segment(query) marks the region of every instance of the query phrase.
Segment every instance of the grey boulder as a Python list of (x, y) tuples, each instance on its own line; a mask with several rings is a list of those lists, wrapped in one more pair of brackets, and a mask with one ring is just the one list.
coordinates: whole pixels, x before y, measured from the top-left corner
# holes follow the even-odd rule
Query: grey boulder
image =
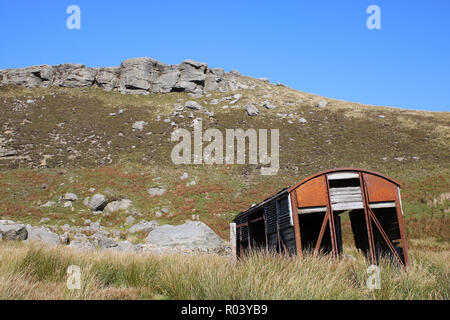
[(49, 230), (48, 228), (44, 227), (34, 227), (30, 225), (27, 225), (26, 228), (28, 235), (27, 241), (39, 241), (55, 246), (61, 243), (61, 239), (59, 235)]
[(26, 229), (25, 225), (8, 220), (0, 220), (0, 233), (2, 236), (3, 240), (10, 241), (26, 240), (28, 236), (28, 233)]
[(105, 212), (114, 212), (127, 209), (132, 205), (132, 201), (128, 199), (122, 199), (120, 200), (112, 201), (107, 204), (104, 209)]
[(139, 222), (140, 223), (134, 225), (129, 229), (129, 233), (131, 234), (139, 232), (142, 232), (147, 234), (149, 233), (157, 227), (159, 226), (158, 222), (154, 221), (145, 221), (146, 220)]
[(249, 116), (257, 116), (259, 114), (259, 110), (255, 106), (251, 104), (248, 104), (244, 106), (244, 110), (246, 111)]
[(99, 193), (97, 194), (95, 194), (89, 201), (88, 207), (93, 211), (101, 211), (105, 208), (108, 203), (108, 199), (103, 195)]
[(167, 225), (159, 226), (150, 232), (146, 239), (147, 244), (164, 249), (171, 249), (184, 251), (217, 252), (215, 253), (223, 252), (226, 248), (226, 244), (214, 231), (205, 224), (199, 221), (189, 221), (179, 226)]
[(318, 108), (325, 108), (327, 106), (328, 102), (329, 101), (323, 100), (317, 103), (317, 105)]
[(193, 110), (199, 111), (203, 110), (203, 106), (202, 106), (198, 103), (194, 101), (188, 101), (185, 103), (185, 107)]

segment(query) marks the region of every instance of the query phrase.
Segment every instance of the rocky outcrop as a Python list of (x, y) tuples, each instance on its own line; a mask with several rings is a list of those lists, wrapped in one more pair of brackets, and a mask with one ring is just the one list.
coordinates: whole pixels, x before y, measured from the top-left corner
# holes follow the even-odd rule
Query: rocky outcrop
[(207, 91), (219, 91), (224, 92), (246, 87), (238, 81), (241, 75), (237, 72), (226, 73), (223, 69), (210, 69), (206, 63), (201, 63), (191, 60), (187, 60), (177, 65), (167, 65), (159, 61), (149, 58), (133, 58), (123, 61), (119, 67), (88, 68), (81, 64), (63, 64), (55, 66), (41, 65), (25, 68), (0, 70), (0, 86), (15, 85), (26, 87), (67, 87), (72, 88), (97, 87), (109, 91), (115, 90), (122, 93), (137, 94), (165, 93), (174, 92), (185, 92), (198, 94)]

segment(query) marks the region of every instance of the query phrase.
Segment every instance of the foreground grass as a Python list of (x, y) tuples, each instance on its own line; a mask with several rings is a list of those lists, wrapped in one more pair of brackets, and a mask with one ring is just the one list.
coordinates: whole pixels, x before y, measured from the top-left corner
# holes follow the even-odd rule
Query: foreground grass
[[(368, 290), (366, 286), (368, 264), (360, 254), (352, 252), (357, 260), (344, 258), (334, 262), (329, 256), (312, 257), (308, 256), (301, 260), (295, 258), (275, 256), (263, 253), (255, 254), (231, 266), (228, 257), (209, 255), (164, 255), (105, 252), (100, 253), (75, 251), (63, 247), (51, 248), (36, 244), (0, 243), (0, 299), (235, 299), (430, 299), (449, 299), (449, 251), (433, 252), (411, 250), (410, 257), (411, 263), (408, 273), (384, 261), (381, 265), (381, 290)], [(80, 266), (82, 273), (82, 290), (69, 291), (66, 286), (67, 277), (66, 272), (69, 265)]]

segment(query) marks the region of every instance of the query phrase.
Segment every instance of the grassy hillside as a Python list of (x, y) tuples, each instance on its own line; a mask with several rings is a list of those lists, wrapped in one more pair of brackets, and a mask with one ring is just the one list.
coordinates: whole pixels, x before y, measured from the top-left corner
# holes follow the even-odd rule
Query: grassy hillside
[[(411, 267), (407, 274), (387, 264), (382, 264), (382, 290), (367, 290), (365, 285), (367, 261), (355, 250), (349, 221), (343, 220), (344, 253), (354, 255), (356, 260), (343, 258), (335, 262), (326, 257), (299, 259), (257, 255), (243, 260), (230, 269), (226, 256), (205, 255), (195, 257), (124, 253), (80, 253), (63, 247), (55, 249), (22, 243), (0, 243), (0, 298), (7, 299), (120, 299), (423, 299), (448, 299), (450, 228), (449, 196), (450, 184), (450, 113), (415, 111), (365, 105), (329, 99), (326, 108), (316, 107), (324, 98), (246, 77), (247, 84), (255, 88), (228, 93), (213, 93), (196, 98), (184, 93), (159, 94), (144, 96), (123, 95), (98, 89), (68, 89), (64, 88), (34, 89), (0, 87), (0, 147), (18, 152), (12, 156), (0, 158), (0, 218), (38, 225), (47, 224), (62, 232), (62, 225), (83, 226), (87, 219), (98, 222), (109, 231), (119, 230), (121, 238), (137, 243), (144, 241), (145, 234), (129, 234), (125, 210), (96, 216), (83, 203), (83, 199), (99, 192), (114, 198), (129, 198), (140, 219), (176, 224), (198, 217), (227, 241), (229, 223), (237, 213), (307, 176), (322, 170), (338, 167), (359, 167), (381, 172), (401, 182), (408, 246), (410, 250)], [(192, 119), (203, 118), (203, 129), (216, 128), (222, 132), (235, 128), (280, 129), (280, 168), (277, 175), (261, 176), (259, 165), (174, 165), (169, 156), (176, 143), (169, 141), (174, 128), (192, 129)], [(80, 265), (83, 271), (83, 289), (72, 293), (65, 288), (65, 270), (69, 264)], [(175, 113), (175, 105), (195, 100), (215, 115), (189, 110)], [(65, 207), (60, 199), (68, 191), (78, 196), (72, 207)], [(260, 110), (259, 116), (249, 117), (242, 107), (251, 102)], [(153, 198), (146, 190), (153, 187), (165, 187), (168, 192)], [(231, 96), (238, 93), (243, 97), (231, 108)], [(142, 130), (132, 130), (136, 121), (147, 122)], [(262, 105), (266, 100), (278, 108), (266, 109)], [(155, 214), (163, 208), (170, 209), (159, 218)], [(54, 206), (42, 207), (49, 201), (54, 201)], [(188, 179), (180, 179), (187, 172)], [(219, 103), (211, 104), (217, 98)]]
[[(124, 95), (97, 89), (69, 89), (65, 88), (31, 89), (12, 87), (0, 87), (0, 141), (4, 146), (18, 151), (17, 156), (0, 158), (0, 218), (37, 224), (44, 216), (52, 219), (47, 223), (60, 226), (64, 224), (81, 225), (85, 219), (97, 220), (82, 203), (82, 199), (92, 194), (92, 187), (97, 192), (105, 192), (115, 197), (131, 199), (135, 208), (148, 220), (156, 219), (163, 223), (180, 223), (196, 214), (225, 239), (228, 235), (228, 223), (239, 212), (290, 184), (318, 171), (338, 167), (360, 167), (381, 172), (403, 183), (402, 193), (409, 238), (434, 238), (438, 241), (449, 242), (449, 223), (448, 200), (450, 165), (450, 113), (417, 111), (371, 106), (329, 99), (326, 108), (318, 108), (316, 104), (324, 98), (247, 77), (247, 84), (255, 88), (228, 93), (212, 93), (196, 99), (184, 93), (157, 94), (145, 96)], [(216, 128), (222, 131), (235, 128), (280, 129), (280, 169), (275, 176), (261, 176), (258, 165), (173, 165), (169, 154), (176, 143), (169, 141), (174, 128), (192, 129), (191, 110), (174, 114), (176, 104), (184, 105), (187, 100), (197, 101), (206, 109), (214, 112), (213, 118), (200, 111), (192, 111), (193, 116), (203, 118), (203, 129)], [(81, 200), (74, 203), (74, 210), (61, 206), (46, 208), (40, 206), (48, 201), (57, 201), (66, 192), (74, 192)], [(126, 237), (125, 214), (118, 212), (100, 221), (106, 227), (123, 229)], [(247, 115), (242, 106), (250, 102), (258, 107), (260, 115), (251, 117)], [(164, 187), (168, 190), (162, 197), (151, 197), (146, 190), (151, 187)], [(238, 92), (243, 95), (236, 105), (240, 108), (232, 108), (229, 97)], [(170, 213), (155, 219), (155, 212), (164, 207), (170, 207)], [(142, 131), (132, 129), (132, 124), (137, 121), (147, 122)], [(261, 105), (266, 100), (278, 107), (270, 111)], [(190, 175), (187, 180), (179, 179), (185, 171)], [(430, 219), (426, 224), (421, 220), (422, 216)], [(215, 99), (222, 100), (217, 104), (210, 104)], [(300, 123), (299, 118), (304, 118), (307, 123)], [(197, 184), (187, 186), (194, 179)], [(127, 238), (136, 242), (140, 239)]]

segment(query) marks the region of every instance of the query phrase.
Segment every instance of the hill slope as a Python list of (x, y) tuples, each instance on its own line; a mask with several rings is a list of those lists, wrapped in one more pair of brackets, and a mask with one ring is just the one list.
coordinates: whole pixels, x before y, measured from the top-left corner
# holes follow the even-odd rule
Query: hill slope
[[(126, 212), (118, 211), (108, 217), (94, 216), (81, 201), (95, 192), (106, 193), (116, 198), (127, 198), (133, 201), (133, 207), (140, 213), (139, 218), (174, 224), (197, 218), (206, 223), (224, 238), (228, 237), (228, 223), (240, 211), (291, 184), (318, 171), (338, 167), (359, 167), (381, 172), (402, 182), (405, 212), (410, 239), (433, 235), (437, 241), (448, 242), (448, 197), (450, 166), (450, 113), (417, 111), (365, 105), (320, 97), (249, 77), (239, 76), (240, 87), (230, 91), (174, 92), (137, 95), (122, 94), (116, 91), (107, 92), (94, 85), (88, 88), (41, 87), (27, 88), (8, 85), (0, 87), (0, 186), (0, 218), (42, 225), (42, 218), (49, 218), (46, 224), (60, 227), (66, 224), (82, 226), (86, 219), (98, 221), (107, 228), (121, 230), (121, 237), (136, 242), (143, 240), (138, 235), (127, 235)], [(261, 176), (260, 165), (173, 165), (170, 155), (176, 143), (171, 141), (171, 134), (177, 128), (191, 129), (195, 118), (203, 118), (203, 130), (214, 127), (224, 133), (231, 128), (280, 129), (280, 169), (275, 176)], [(74, 192), (80, 200), (65, 208), (60, 198), (65, 192)], [(168, 191), (160, 196), (153, 197), (146, 191), (153, 187), (164, 188)], [(187, 101), (194, 101), (203, 106), (203, 112), (184, 107)], [(249, 116), (244, 107), (250, 104), (258, 109), (259, 115)], [(417, 220), (421, 216), (435, 217), (425, 224)], [(41, 207), (47, 201), (55, 201), (55, 206)], [(188, 179), (180, 179), (186, 172)]]

